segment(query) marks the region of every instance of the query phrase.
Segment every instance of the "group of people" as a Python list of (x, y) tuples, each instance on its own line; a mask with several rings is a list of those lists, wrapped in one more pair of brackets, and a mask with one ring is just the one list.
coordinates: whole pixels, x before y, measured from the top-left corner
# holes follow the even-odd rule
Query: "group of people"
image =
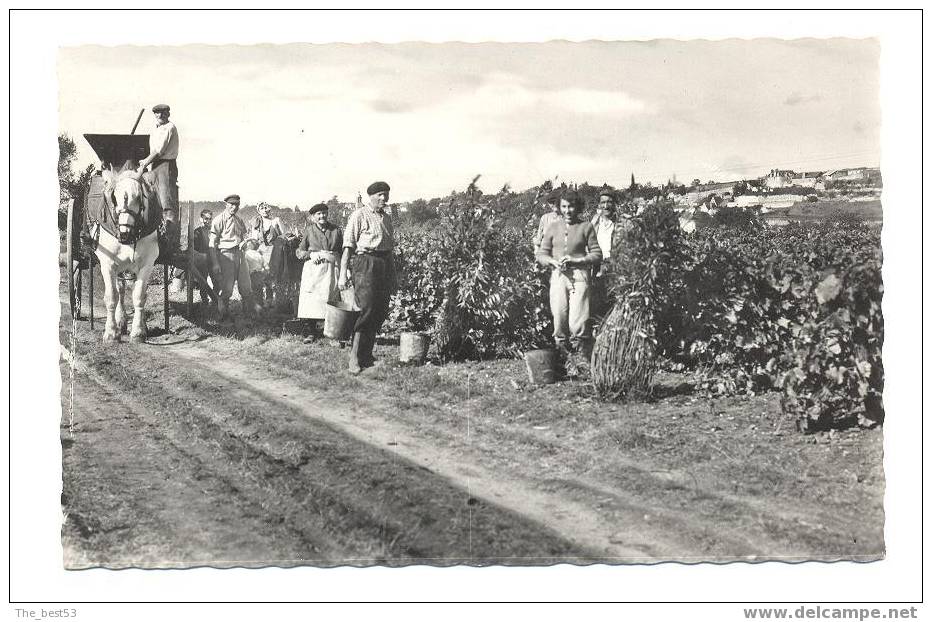
[[(283, 259), (284, 243), (288, 235), (280, 219), (272, 216), (270, 206), (261, 202), (257, 208), (258, 214), (248, 227), (237, 215), (240, 199), (236, 194), (225, 197), (226, 208), (216, 218), (208, 208), (200, 212), (201, 225), (194, 229), (190, 243), (193, 248), (193, 263), (201, 275), (209, 275), (212, 283), (202, 282), (198, 284), (202, 302), (208, 299), (207, 289), (217, 289), (213, 293), (219, 297), (218, 308), (222, 318), (228, 315), (230, 298), (235, 283), (246, 309), (255, 312), (261, 311), (263, 298), (271, 302), (275, 293), (273, 282), (266, 275), (279, 273)], [(176, 278), (183, 278), (183, 274), (176, 274)]]
[[(356, 209), (349, 217), (345, 232), (328, 220), (329, 207), (324, 203), (318, 203), (309, 210), (310, 222), (303, 231), (295, 254), (303, 263), (297, 315), (301, 319), (324, 320), (327, 305), (340, 301), (345, 291), (352, 287), (354, 305), (359, 312), (355, 322), (348, 370), (355, 374), (374, 364), (373, 350), (377, 333), (388, 315), (390, 298), (396, 286), (393, 260), (394, 232), (390, 216), (386, 211), (391, 188), (386, 182), (378, 181), (368, 186), (369, 204)], [(274, 270), (275, 252), (286, 234), (280, 220), (272, 217), (268, 206), (260, 203), (258, 215), (250, 227), (237, 215), (241, 202), (240, 195), (232, 194), (224, 198), (225, 209), (215, 217), (208, 209), (200, 213), (202, 225), (196, 228), (192, 239), (194, 266), (204, 274), (209, 274), (218, 298), (218, 312), (221, 318), (228, 317), (230, 300), (236, 286), (247, 312), (260, 312), (263, 307), (254, 289), (252, 274), (264, 270)]]
[[(297, 313), (299, 318), (324, 319), (326, 305), (339, 300), (351, 284), (355, 304), (359, 312), (355, 325), (348, 369), (355, 374), (374, 363), (373, 348), (377, 332), (388, 315), (390, 298), (397, 285), (393, 260), (394, 232), (390, 215), (386, 211), (391, 187), (380, 180), (367, 187), (368, 204), (356, 209), (349, 217), (345, 232), (328, 220), (328, 205), (319, 202), (310, 209), (310, 218), (295, 252), (298, 259), (304, 260)], [(554, 322), (554, 342), (565, 353), (578, 353), (586, 359), (591, 355), (593, 323), (606, 309), (607, 260), (611, 257), (613, 242), (623, 226), (617, 219), (617, 194), (607, 186), (601, 189), (597, 211), (591, 221), (581, 220), (583, 201), (575, 190), (552, 191), (547, 200), (550, 210), (541, 217), (534, 241), (535, 260), (552, 271), (549, 278), (549, 300)], [(233, 288), (237, 286), (246, 311), (261, 312), (262, 287), (269, 294), (267, 282), (253, 283), (252, 274), (275, 272), (286, 232), (280, 220), (271, 216), (269, 206), (259, 203), (257, 216), (249, 228), (238, 215), (241, 199), (236, 193), (224, 198), (225, 209), (215, 217), (210, 210), (201, 211), (201, 223), (193, 236), (194, 264), (201, 274), (208, 275), (213, 284), (200, 283), (201, 299), (205, 300), (205, 285), (216, 289), (220, 317), (227, 317)], [(178, 130), (170, 120), (170, 107), (162, 103), (152, 108), (157, 126), (150, 136), (150, 154), (140, 163), (139, 172), (152, 168), (169, 240), (178, 241), (178, 229), (174, 224), (178, 206), (177, 181)]]
[[(388, 315), (390, 298), (397, 285), (393, 261), (394, 233), (390, 215), (386, 211), (391, 189), (385, 181), (376, 181), (368, 187), (369, 204), (351, 213), (344, 232), (328, 220), (328, 206), (321, 202), (310, 209), (310, 223), (306, 226), (295, 254), (298, 259), (304, 260), (298, 306), (298, 318), (323, 319), (326, 304), (341, 299), (341, 293), (352, 286), (355, 305), (359, 312), (355, 323), (348, 370), (355, 374), (374, 363), (373, 350), (377, 333)], [(203, 301), (209, 297), (208, 288), (216, 293), (220, 317), (227, 317), (234, 286), (238, 288), (245, 310), (258, 313), (262, 310), (260, 292), (254, 292), (252, 273), (276, 272), (286, 232), (279, 219), (272, 216), (268, 206), (260, 203), (257, 216), (249, 228), (237, 214), (242, 200), (238, 194), (224, 197), (225, 209), (215, 216), (209, 209), (200, 213), (201, 224), (189, 242), (194, 252), (193, 267), (206, 278), (198, 284)], [(137, 172), (141, 175), (147, 168), (151, 171), (162, 212), (164, 236), (170, 249), (177, 248), (180, 234), (176, 221), (178, 210), (178, 172), (179, 132), (170, 119), (170, 106), (159, 104), (152, 108), (156, 125), (149, 138), (149, 155), (139, 163)]]

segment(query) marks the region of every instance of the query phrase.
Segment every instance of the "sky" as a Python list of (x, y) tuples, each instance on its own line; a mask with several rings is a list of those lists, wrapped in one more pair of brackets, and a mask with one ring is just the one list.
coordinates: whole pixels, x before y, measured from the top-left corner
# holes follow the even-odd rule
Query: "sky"
[(350, 202), (374, 180), (386, 180), (392, 187), (392, 202), (435, 197), (463, 188), (478, 173), (482, 190), (493, 193), (507, 183), (518, 191), (549, 180), (627, 185), (633, 173), (638, 181), (726, 181), (761, 176), (773, 168), (813, 170), (880, 165), (879, 43), (874, 39), (832, 39), (688, 41), (664, 40), (617, 42), (333, 44), (62, 47), (58, 55), (59, 127), (78, 142), (81, 165), (97, 161), (81, 133), (129, 133), (140, 109), (147, 109), (137, 133), (147, 133), (154, 123), (149, 109), (156, 103), (169, 103), (180, 136), (179, 181), (181, 200), (218, 200), (235, 191), (249, 204), (261, 201), (303, 209), (334, 196)]

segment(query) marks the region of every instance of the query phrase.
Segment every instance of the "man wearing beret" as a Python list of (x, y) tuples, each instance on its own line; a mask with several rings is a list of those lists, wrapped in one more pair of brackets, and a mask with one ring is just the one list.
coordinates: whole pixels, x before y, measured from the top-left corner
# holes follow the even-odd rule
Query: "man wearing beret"
[(139, 165), (137, 171), (140, 175), (150, 164), (156, 190), (162, 210), (166, 236), (172, 249), (177, 248), (180, 232), (175, 220), (178, 208), (178, 189), (177, 185), (178, 171), (176, 161), (179, 149), (179, 140), (177, 128), (169, 119), (171, 109), (165, 104), (158, 104), (151, 109), (155, 117), (156, 126), (149, 138), (149, 154)]
[(209, 235), (209, 254), (214, 283), (219, 285), (218, 313), (224, 320), (228, 315), (234, 284), (238, 285), (244, 309), (261, 312), (262, 307), (253, 300), (250, 278), (242, 254), (241, 246), (247, 234), (246, 225), (237, 215), (240, 205), (240, 196), (232, 193), (223, 200), (226, 204), (224, 211), (215, 217), (211, 223)]
[(377, 332), (388, 315), (390, 298), (395, 286), (395, 276), (392, 252), (394, 245), (393, 227), (390, 215), (386, 211), (390, 189), (387, 183), (379, 181), (368, 186), (369, 205), (357, 208), (349, 217), (343, 237), (343, 251), (338, 282), (340, 289), (345, 289), (351, 279), (354, 285), (356, 306), (361, 310), (355, 324), (353, 340), (348, 369), (353, 374), (358, 374), (362, 368), (373, 365), (373, 349)]

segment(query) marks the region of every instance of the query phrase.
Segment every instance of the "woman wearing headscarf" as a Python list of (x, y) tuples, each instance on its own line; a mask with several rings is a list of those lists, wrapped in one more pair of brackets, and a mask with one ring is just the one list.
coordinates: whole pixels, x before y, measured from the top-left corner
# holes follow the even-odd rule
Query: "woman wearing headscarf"
[(273, 285), (278, 277), (281, 269), (285, 238), (285, 228), (280, 219), (271, 215), (271, 206), (261, 201), (257, 207), (258, 215), (252, 220), (249, 238), (244, 244), (244, 256), (261, 299), (262, 289), (266, 288), (266, 297), (270, 300), (273, 296)]

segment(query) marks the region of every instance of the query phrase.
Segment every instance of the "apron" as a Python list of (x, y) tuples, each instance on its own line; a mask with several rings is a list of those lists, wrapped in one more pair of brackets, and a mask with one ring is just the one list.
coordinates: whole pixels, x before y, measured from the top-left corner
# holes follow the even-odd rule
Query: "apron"
[[(337, 254), (330, 251), (311, 251), (303, 266), (298, 307), (297, 317), (304, 319), (325, 319), (326, 305), (331, 302), (337, 302), (341, 300), (338, 284), (339, 267)], [(322, 259), (321, 263), (314, 262)]]
[(258, 272), (262, 273), (266, 272), (264, 258), (260, 250), (246, 250), (242, 253), (248, 269), (248, 273)]

